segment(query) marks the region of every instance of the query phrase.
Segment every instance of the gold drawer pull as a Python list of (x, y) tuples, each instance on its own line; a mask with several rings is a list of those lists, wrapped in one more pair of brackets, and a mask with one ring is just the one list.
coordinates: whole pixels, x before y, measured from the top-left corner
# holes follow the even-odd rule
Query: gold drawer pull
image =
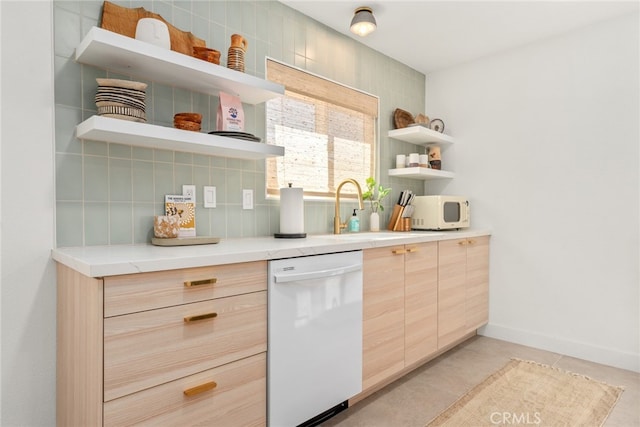
[(184, 284), (185, 287), (189, 287), (205, 285), (214, 284), (217, 282), (217, 278), (211, 278), (209, 279), (200, 280), (194, 281), (185, 281)]
[(217, 317), (217, 313), (215, 312), (211, 312), (213, 313), (208, 313), (199, 315), (184, 317), (184, 323), (188, 323), (201, 320), (209, 319)]
[(406, 250), (404, 249), (396, 249), (391, 252), (394, 254), (405, 254), (406, 252)]
[(463, 241), (459, 241), (458, 244), (463, 246), (468, 244), (469, 242), (466, 240), (461, 240)]
[(476, 241), (472, 239), (469, 239), (468, 242), (471, 246), (472, 245), (476, 243)]
[(418, 252), (420, 250), (416, 247), (412, 247), (412, 248), (407, 249), (407, 252), (412, 253)]
[(213, 389), (218, 385), (213, 381), (212, 381), (194, 387), (189, 389), (185, 389), (183, 393), (187, 396), (193, 396)]

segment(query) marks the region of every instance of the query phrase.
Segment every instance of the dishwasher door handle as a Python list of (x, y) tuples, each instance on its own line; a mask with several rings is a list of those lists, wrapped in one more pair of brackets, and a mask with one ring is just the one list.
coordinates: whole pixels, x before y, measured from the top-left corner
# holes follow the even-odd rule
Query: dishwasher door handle
[(284, 283), (296, 281), (307, 280), (337, 276), (348, 273), (362, 270), (362, 264), (354, 264), (352, 265), (331, 269), (308, 271), (310, 272), (290, 273), (275, 273), (274, 278), (276, 283)]

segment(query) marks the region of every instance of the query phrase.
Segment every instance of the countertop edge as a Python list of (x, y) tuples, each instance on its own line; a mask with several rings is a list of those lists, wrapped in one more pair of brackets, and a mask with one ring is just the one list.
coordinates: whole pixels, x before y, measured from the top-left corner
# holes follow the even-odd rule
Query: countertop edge
[(222, 239), (218, 244), (167, 247), (148, 244), (72, 247), (52, 249), (52, 257), (55, 261), (89, 277), (101, 277), (189, 268), (296, 257), (417, 243), (475, 237), (491, 235), (491, 231), (487, 229), (464, 229), (466, 230), (424, 232), (420, 231), (402, 232), (374, 233), (370, 236), (365, 232), (355, 235), (310, 235), (303, 239), (278, 239), (271, 237), (236, 238)]

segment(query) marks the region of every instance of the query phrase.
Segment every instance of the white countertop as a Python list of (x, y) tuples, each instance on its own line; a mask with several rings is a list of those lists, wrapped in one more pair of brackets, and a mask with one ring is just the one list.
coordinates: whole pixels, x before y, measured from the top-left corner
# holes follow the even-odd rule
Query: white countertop
[(52, 259), (90, 277), (96, 277), (197, 267), (253, 261), (296, 257), (404, 244), (482, 236), (491, 234), (488, 229), (467, 230), (432, 232), (428, 231), (356, 233), (313, 235), (298, 239), (282, 239), (271, 237), (239, 238), (222, 239), (218, 244), (167, 247), (148, 244), (130, 245), (94, 246), (57, 248), (52, 250)]

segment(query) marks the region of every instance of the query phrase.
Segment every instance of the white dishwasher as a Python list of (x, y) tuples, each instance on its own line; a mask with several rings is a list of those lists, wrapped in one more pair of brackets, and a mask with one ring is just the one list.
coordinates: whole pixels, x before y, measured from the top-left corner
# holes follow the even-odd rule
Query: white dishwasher
[(348, 399), (361, 391), (362, 381), (362, 251), (355, 251), (269, 261), (268, 307), (268, 423), (270, 427), (294, 427), (302, 424), (307, 426), (316, 425), (346, 407)]

